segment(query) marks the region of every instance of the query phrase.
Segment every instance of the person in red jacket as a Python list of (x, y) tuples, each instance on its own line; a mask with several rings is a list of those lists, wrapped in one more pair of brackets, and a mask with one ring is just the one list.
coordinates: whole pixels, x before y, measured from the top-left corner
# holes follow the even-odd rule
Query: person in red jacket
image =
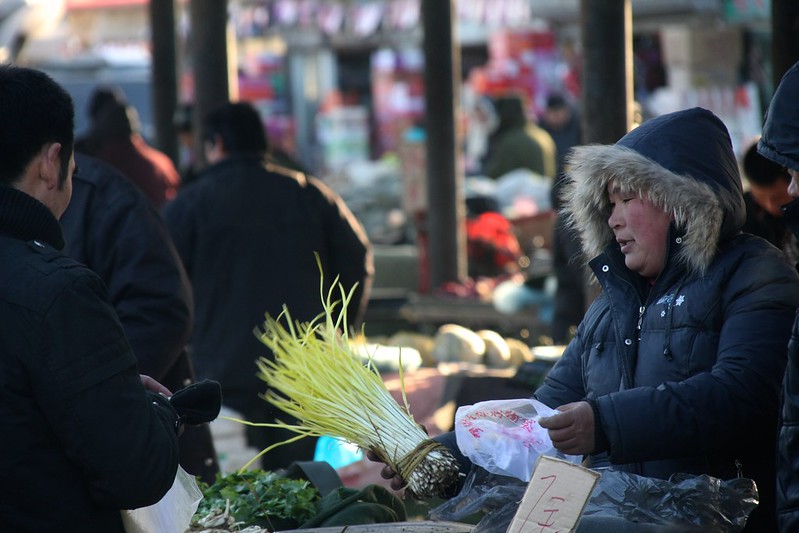
[(120, 171), (138, 186), (156, 208), (162, 207), (164, 203), (175, 197), (181, 181), (179, 173), (171, 159), (164, 153), (149, 145), (140, 132), (139, 119), (135, 108), (128, 103), (120, 88), (101, 86), (95, 89), (88, 106), (90, 125), (87, 133), (76, 141), (76, 150), (106, 162)]

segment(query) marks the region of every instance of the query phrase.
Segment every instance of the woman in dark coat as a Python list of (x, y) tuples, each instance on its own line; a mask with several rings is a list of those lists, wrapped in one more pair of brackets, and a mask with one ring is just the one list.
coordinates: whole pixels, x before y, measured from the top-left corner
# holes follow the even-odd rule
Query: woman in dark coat
[[(579, 327), (576, 336), (534, 397), (564, 412), (543, 422), (559, 450), (586, 455), (591, 467), (611, 466), (645, 476), (666, 479), (674, 473), (705, 474), (725, 480), (741, 475), (756, 480), (761, 502), (750, 518), (747, 531), (775, 531), (775, 449), (780, 386), (786, 362), (786, 347), (799, 297), (796, 272), (779, 251), (763, 239), (740, 232), (745, 216), (740, 175), (727, 130), (720, 120), (707, 110), (696, 108), (651, 119), (612, 146), (578, 146), (571, 159), (566, 212), (581, 234), (584, 252), (602, 291)], [(645, 240), (637, 233), (627, 210), (643, 201), (667, 216), (658, 257), (640, 255)], [(650, 215), (647, 223), (656, 224), (658, 215)]]
[[(648, 477), (666, 479), (677, 473), (729, 479), (741, 476), (756, 480), (760, 501), (747, 522), (746, 531), (777, 531), (774, 493), (776, 436), (781, 383), (786, 363), (786, 348), (799, 299), (799, 278), (780, 250), (758, 237), (740, 232), (745, 216), (740, 175), (725, 124), (707, 110), (696, 108), (657, 117), (634, 129), (615, 144), (575, 147), (567, 176), (565, 216), (580, 233), (585, 257), (602, 291), (589, 308), (574, 337), (533, 397), (562, 413), (541, 420), (559, 451), (583, 456), (589, 468), (610, 467)], [(456, 449), (452, 434), (437, 439)]]

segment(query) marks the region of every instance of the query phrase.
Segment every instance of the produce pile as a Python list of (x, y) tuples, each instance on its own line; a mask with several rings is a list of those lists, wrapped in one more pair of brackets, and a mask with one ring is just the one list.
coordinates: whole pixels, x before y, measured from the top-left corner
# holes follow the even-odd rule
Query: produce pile
[(307, 481), (286, 478), (272, 472), (255, 469), (244, 471), (218, 475), (213, 485), (197, 482), (204, 496), (191, 522), (190, 532), (204, 532), (209, 533), (228, 532), (257, 533), (282, 529), (294, 529), (317, 514), (316, 502), (320, 499), (319, 491)]
[(406, 371), (422, 367), (435, 367), (441, 364), (459, 363), (467, 365), (482, 365), (490, 369), (506, 369), (517, 368), (534, 359), (531, 349), (524, 341), (510, 337), (505, 337), (493, 330), (483, 329), (475, 331), (463, 326), (451, 323), (441, 325), (433, 336), (409, 331), (400, 331), (390, 336), (356, 337), (350, 340), (363, 361), (370, 362), (384, 372), (395, 372), (399, 370), (399, 356), (401, 356), (401, 367)]

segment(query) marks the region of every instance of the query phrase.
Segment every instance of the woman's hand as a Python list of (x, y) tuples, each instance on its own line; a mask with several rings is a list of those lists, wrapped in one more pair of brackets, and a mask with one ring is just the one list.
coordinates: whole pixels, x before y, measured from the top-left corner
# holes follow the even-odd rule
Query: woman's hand
[(591, 453), (595, 446), (594, 412), (590, 404), (586, 400), (563, 405), (557, 408), (560, 413), (552, 416), (540, 419), (539, 425), (547, 430), (555, 448), (566, 454), (573, 455), (586, 455)]
[[(381, 469), (381, 477), (384, 479), (391, 480), (390, 483), (391, 488), (396, 491), (402, 490), (406, 485), (405, 480), (400, 477), (390, 466), (386, 465)], [(370, 450), (366, 450), (366, 455), (369, 460), (376, 462), (382, 462), (375, 453)]]

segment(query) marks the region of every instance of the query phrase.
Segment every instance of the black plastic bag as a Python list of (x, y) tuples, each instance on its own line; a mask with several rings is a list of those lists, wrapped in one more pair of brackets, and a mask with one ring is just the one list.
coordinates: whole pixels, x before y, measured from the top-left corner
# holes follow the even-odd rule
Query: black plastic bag
[[(705, 475), (676, 474), (669, 480), (650, 478), (608, 468), (594, 469), (602, 475), (584, 511), (577, 532), (590, 530), (591, 522), (612, 521), (617, 531), (625, 531), (624, 525), (637, 526), (649, 525), (648, 531), (701, 531), (707, 533), (736, 533), (743, 529), (750, 514), (758, 504), (758, 492), (753, 479), (741, 478), (725, 481)], [(479, 513), (483, 515), (472, 533), (504, 533), (509, 526), (528, 485), (515, 478), (493, 474), (479, 467), (473, 467), (459, 494), (431, 511), (430, 518), (436, 520), (457, 521)]]

